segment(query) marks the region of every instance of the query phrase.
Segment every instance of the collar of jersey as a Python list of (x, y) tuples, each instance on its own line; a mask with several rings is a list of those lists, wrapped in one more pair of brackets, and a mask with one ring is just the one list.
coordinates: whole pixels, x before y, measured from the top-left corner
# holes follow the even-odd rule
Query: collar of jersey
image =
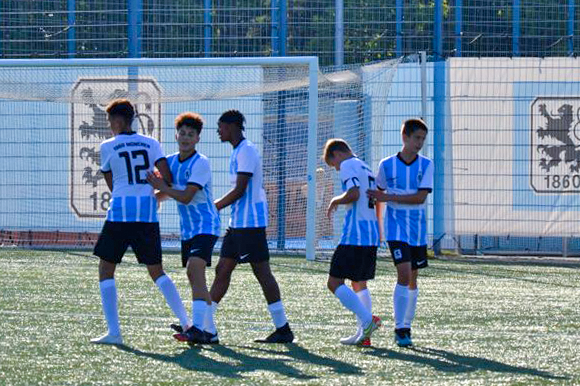
[(244, 136), (240, 141), (234, 148), (235, 149), (237, 149), (246, 139)]
[(397, 158), (403, 163), (407, 166), (409, 166), (413, 164), (419, 157), (418, 153), (416, 156), (411, 162), (407, 163), (402, 157), (400, 152), (398, 153), (397, 154)]
[(180, 160), (179, 152), (177, 155), (177, 158), (178, 162), (182, 163), (190, 159), (199, 153), (196, 152), (198, 151), (193, 151), (195, 152), (191, 154), (191, 155), (186, 158), (182, 160)]
[(138, 134), (134, 131), (129, 131), (131, 132), (121, 132), (117, 135), (129, 135)]

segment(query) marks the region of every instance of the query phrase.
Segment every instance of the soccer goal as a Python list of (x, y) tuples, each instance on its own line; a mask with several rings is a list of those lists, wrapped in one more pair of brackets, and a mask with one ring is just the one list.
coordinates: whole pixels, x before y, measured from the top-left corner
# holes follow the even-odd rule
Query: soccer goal
[[(104, 108), (111, 99), (122, 97), (130, 99), (136, 106), (135, 130), (157, 138), (168, 155), (177, 151), (172, 120), (182, 111), (193, 111), (202, 114), (205, 124), (197, 150), (209, 157), (213, 172), (214, 196), (219, 197), (230, 189), (228, 166), (231, 147), (220, 142), (216, 133), (217, 120), (224, 110), (238, 109), (246, 116), (246, 136), (260, 147), (263, 156), (264, 178), (269, 207), (268, 240), (273, 251), (305, 253), (308, 259), (314, 259), (316, 252), (332, 249), (341, 231), (342, 212), (329, 221), (324, 215), (331, 196), (341, 190), (335, 174), (320, 161), (320, 151), (327, 138), (342, 137), (348, 140), (358, 155), (372, 165), (377, 163), (380, 155), (373, 153), (373, 144), (380, 139), (388, 90), (398, 61), (384, 61), (365, 66), (319, 69), (317, 57), (281, 57), (272, 58), (126, 59), (12, 60), (0, 60), (0, 112), (3, 118), (0, 124), (0, 167), (3, 173), (0, 177), (0, 244), (4, 246), (66, 248), (91, 248), (102, 226), (111, 195), (100, 172), (99, 144), (110, 136)], [(174, 203), (166, 202), (159, 208), (164, 248), (179, 247), (179, 219)], [(223, 228), (227, 227), (229, 212), (228, 208), (222, 212)]]

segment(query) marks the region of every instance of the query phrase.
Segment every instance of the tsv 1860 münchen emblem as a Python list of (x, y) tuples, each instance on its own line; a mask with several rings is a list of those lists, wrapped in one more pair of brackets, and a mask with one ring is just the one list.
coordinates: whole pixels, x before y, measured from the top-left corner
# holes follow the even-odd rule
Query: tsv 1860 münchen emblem
[(580, 192), (580, 97), (538, 97), (531, 105), (531, 151), (530, 184), (536, 193), (571, 193)]

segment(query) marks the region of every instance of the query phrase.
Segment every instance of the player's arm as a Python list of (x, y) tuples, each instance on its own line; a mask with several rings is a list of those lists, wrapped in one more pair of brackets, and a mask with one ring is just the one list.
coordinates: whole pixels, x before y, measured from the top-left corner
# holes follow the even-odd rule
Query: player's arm
[(327, 209), (327, 217), (331, 218), (334, 211), (337, 209), (338, 205), (344, 205), (352, 203), (357, 201), (360, 197), (360, 190), (358, 186), (353, 186), (341, 195), (332, 198)]
[(406, 204), (415, 204), (415, 205), (424, 203), (430, 191), (431, 190), (425, 189), (420, 189), (417, 193), (408, 195), (398, 195), (388, 194), (382, 191), (378, 190), (372, 190), (368, 189), (367, 192), (367, 196), (380, 202), (396, 202)]
[(154, 188), (158, 190), (156, 194), (156, 198), (161, 201), (169, 197), (173, 198), (178, 201), (184, 204), (188, 204), (192, 199), (196, 193), (200, 190), (200, 186), (196, 184), (188, 184), (185, 190), (181, 190), (175, 189), (169, 186), (165, 180), (165, 178), (161, 178), (157, 176), (153, 173), (148, 173), (147, 180)]
[(172, 175), (166, 158), (162, 158), (158, 159), (155, 163), (155, 167), (159, 170), (160, 173), (167, 185), (171, 185), (172, 183)]
[(113, 181), (112, 172), (110, 171), (106, 172), (103, 172), (103, 175), (105, 180), (108, 187), (111, 192), (113, 191)]
[(214, 202), (218, 211), (232, 204), (236, 201), (242, 197), (247, 188), (249, 181), (252, 176), (247, 173), (237, 173), (236, 184), (233, 189), (232, 189), (222, 197)]

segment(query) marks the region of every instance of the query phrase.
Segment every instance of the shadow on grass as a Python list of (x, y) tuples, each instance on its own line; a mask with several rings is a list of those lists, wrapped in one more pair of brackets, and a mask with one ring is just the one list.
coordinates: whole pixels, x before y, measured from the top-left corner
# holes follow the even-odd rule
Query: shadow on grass
[(405, 350), (398, 351), (388, 349), (376, 348), (369, 349), (368, 354), (382, 358), (397, 360), (421, 364), (430, 366), (438, 371), (454, 373), (463, 373), (483, 370), (490, 372), (532, 376), (553, 380), (563, 380), (570, 379), (566, 377), (553, 375), (549, 372), (527, 367), (510, 365), (497, 361), (478, 357), (462, 355), (447, 351), (436, 349), (416, 346)]
[[(175, 355), (168, 355), (144, 351), (124, 345), (117, 346), (117, 348), (128, 353), (134, 354), (139, 357), (144, 357), (163, 362), (176, 364), (184, 369), (192, 371), (208, 373), (221, 377), (236, 379), (242, 379), (242, 374), (260, 370), (264, 371), (273, 372), (288, 377), (300, 380), (309, 380), (317, 378), (304, 373), (286, 363), (290, 360), (275, 358), (267, 358), (251, 356), (244, 353), (240, 350), (234, 350), (223, 345), (207, 346), (190, 346), (180, 353)], [(214, 359), (204, 355), (204, 352), (213, 352), (223, 357), (230, 358), (234, 363)]]
[(281, 356), (285, 356), (295, 361), (299, 361), (309, 365), (315, 365), (327, 367), (335, 374), (362, 375), (363, 371), (357, 366), (352, 364), (328, 357), (317, 355), (296, 344), (288, 344), (275, 347), (285, 347), (287, 350), (271, 349), (267, 349), (249, 346), (240, 346), (238, 347), (262, 353)]

